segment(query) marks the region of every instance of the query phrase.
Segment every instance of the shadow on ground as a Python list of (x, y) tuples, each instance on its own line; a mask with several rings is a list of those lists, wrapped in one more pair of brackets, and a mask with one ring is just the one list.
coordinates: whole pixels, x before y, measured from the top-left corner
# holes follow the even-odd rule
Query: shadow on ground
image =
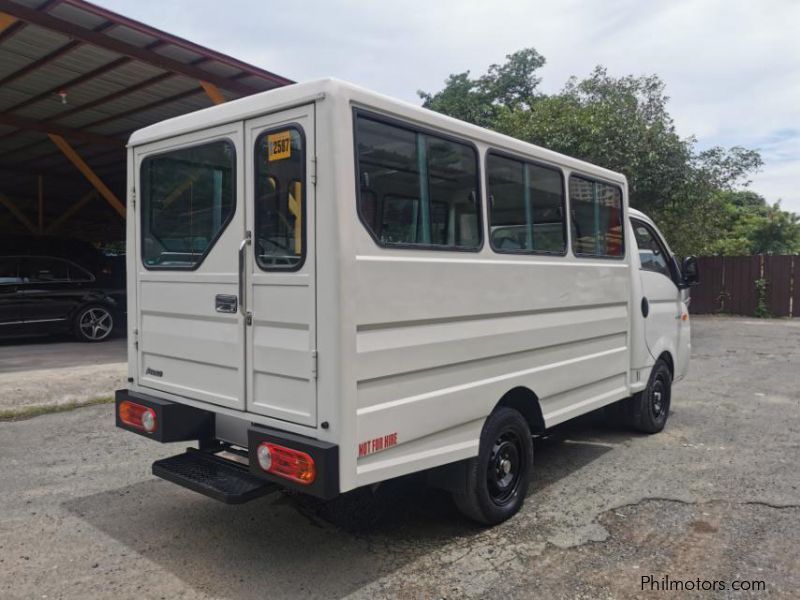
[[(414, 476), (391, 481), (375, 489), (360, 489), (328, 502), (280, 492), (242, 506), (228, 506), (155, 479), (65, 502), (66, 510), (163, 568), (196, 589), (215, 596), (239, 598), (292, 595), (342, 597), (456, 540), (483, 535), (485, 530), (459, 516), (448, 494), (425, 485), (422, 477)], [(585, 467), (629, 437), (628, 433), (598, 427), (592, 417), (553, 430), (547, 437), (536, 440), (536, 471), (529, 496)], [(530, 511), (537, 503), (529, 502)]]

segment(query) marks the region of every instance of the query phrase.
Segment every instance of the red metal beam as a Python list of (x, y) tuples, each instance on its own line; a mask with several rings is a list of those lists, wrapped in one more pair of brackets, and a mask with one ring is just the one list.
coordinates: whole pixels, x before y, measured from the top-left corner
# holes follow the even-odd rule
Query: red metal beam
[(64, 118), (116, 100), (127, 95), (154, 85), (175, 76), (173, 72), (166, 72), (120, 90), (81, 105), (76, 106), (66, 111), (59, 113), (48, 120), (50, 121), (56, 121)]
[(71, 5), (94, 14), (110, 21), (171, 44), (185, 49), (201, 56), (208, 60), (216, 61), (246, 72), (248, 76), (254, 76), (271, 82), (279, 86), (292, 84), (294, 81), (238, 60), (232, 57), (214, 51), (174, 35), (165, 32), (83, 0), (62, 0)]
[(181, 62), (161, 55), (146, 48), (141, 48), (63, 20), (47, 13), (28, 8), (9, 0), (0, 0), (0, 10), (27, 22), (33, 24), (62, 33), (82, 42), (95, 45), (128, 57), (143, 61), (163, 69), (175, 72), (197, 80), (206, 80), (220, 87), (241, 94), (248, 95), (258, 92), (254, 88), (226, 77), (220, 76), (192, 65)]
[(26, 99), (4, 110), (7, 113), (11, 113), (38, 102), (51, 97), (62, 89), (68, 91), (70, 87), (75, 86), (102, 75), (130, 61), (127, 57), (121, 57), (94, 69), (70, 80), (59, 84)]
[[(0, 31), (0, 44), (22, 30), (27, 26), (25, 22), (18, 21)], [(60, 3), (63, 0), (49, 0), (39, 7), (38, 10), (43, 11), (47, 10), (53, 6)]]
[[(179, 101), (191, 96), (204, 93), (202, 87), (190, 89), (180, 93), (157, 100), (147, 104), (143, 105), (87, 123), (82, 126), (84, 128), (94, 127), (125, 118), (132, 115), (150, 110), (170, 103)], [(114, 135), (118, 135), (123, 132), (118, 132)]]
[[(16, 80), (36, 70), (61, 57), (82, 45), (82, 43), (76, 40), (71, 41), (34, 61), (22, 68), (9, 74), (0, 80), (0, 87)], [(106, 22), (92, 29), (99, 32), (104, 31), (114, 26), (110, 23)]]
[(119, 146), (124, 147), (125, 140), (117, 138), (96, 134), (86, 131), (69, 128), (52, 124), (48, 124), (25, 118), (4, 113), (0, 113), (0, 124), (7, 125), (21, 129), (36, 131), (48, 134), (56, 134), (66, 138), (74, 139), (94, 144), (104, 145)]

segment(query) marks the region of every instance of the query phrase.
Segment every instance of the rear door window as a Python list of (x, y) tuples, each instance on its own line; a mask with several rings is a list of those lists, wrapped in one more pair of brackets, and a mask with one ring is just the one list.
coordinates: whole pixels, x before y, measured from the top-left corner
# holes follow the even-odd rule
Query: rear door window
[(262, 133), (256, 140), (255, 157), (255, 212), (254, 241), (256, 262), (262, 270), (275, 271), (291, 271), (301, 268), (305, 255), (305, 203), (305, 146), (302, 131), (294, 126)]
[(209, 143), (175, 150), (144, 158), (141, 168), (142, 208), (142, 260), (147, 269), (196, 269), (232, 218), (235, 208), (235, 148), (229, 140), (219, 140)]

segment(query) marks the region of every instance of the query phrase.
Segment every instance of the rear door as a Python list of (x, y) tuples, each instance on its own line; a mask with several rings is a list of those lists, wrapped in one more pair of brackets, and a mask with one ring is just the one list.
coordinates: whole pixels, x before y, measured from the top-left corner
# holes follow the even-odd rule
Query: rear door
[(137, 268), (139, 381), (143, 386), (235, 409), (245, 409), (245, 320), (239, 309), (240, 284), (239, 253), (245, 229), (243, 126), (240, 122), (136, 148), (134, 160), (136, 173), (137, 223), (135, 246)]
[(315, 266), (314, 105), (312, 104), (245, 122), (245, 142), (249, 155), (246, 166), (247, 230), (252, 237), (246, 259), (247, 281), (245, 303), (248, 324), (246, 337), (247, 409), (256, 413), (299, 424), (316, 425), (316, 317)]

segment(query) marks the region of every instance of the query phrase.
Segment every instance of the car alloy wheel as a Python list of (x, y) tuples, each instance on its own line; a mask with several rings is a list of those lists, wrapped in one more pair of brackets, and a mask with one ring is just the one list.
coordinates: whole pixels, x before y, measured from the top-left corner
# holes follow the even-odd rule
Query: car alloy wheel
[(100, 307), (93, 307), (85, 310), (81, 315), (78, 323), (81, 334), (87, 339), (93, 341), (100, 341), (106, 338), (111, 334), (113, 327), (113, 318), (109, 311)]

